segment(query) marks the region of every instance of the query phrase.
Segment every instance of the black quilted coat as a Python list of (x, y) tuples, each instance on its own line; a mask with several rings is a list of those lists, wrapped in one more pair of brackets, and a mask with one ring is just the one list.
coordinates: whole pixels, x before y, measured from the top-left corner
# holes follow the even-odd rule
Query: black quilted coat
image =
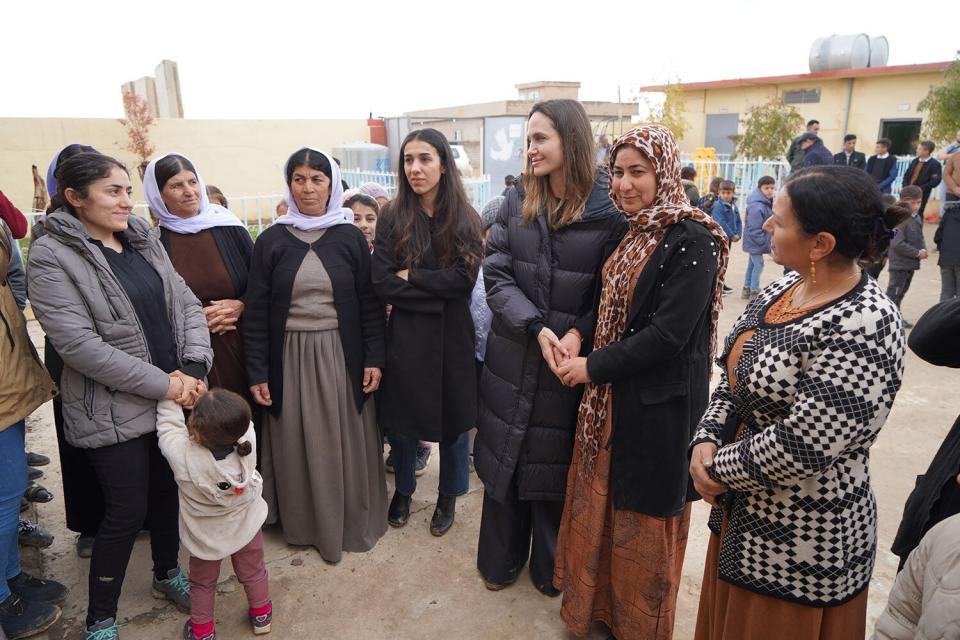
[(608, 177), (600, 171), (581, 220), (551, 232), (543, 214), (528, 225), (522, 221), (522, 187), (510, 189), (488, 236), (483, 271), (488, 301), (493, 317), (481, 376), (478, 431), (474, 446), (475, 467), (488, 495), (502, 502), (515, 473), (521, 500), (563, 500), (571, 457), (578, 409), (583, 387), (566, 388), (547, 366), (535, 337), (544, 325), (561, 337), (574, 325), (585, 338), (581, 356), (590, 352), (595, 325), (595, 292), (603, 262), (617, 246), (628, 226), (608, 196)]

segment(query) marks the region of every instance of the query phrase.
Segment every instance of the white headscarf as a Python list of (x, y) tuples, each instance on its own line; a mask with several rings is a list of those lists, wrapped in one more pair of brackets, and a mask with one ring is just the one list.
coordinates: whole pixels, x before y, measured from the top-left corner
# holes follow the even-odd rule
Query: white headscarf
[(200, 199), (199, 210), (197, 214), (188, 218), (183, 218), (170, 212), (163, 201), (155, 174), (155, 169), (157, 162), (169, 156), (175, 155), (190, 161), (184, 154), (177, 152), (171, 152), (156, 158), (149, 163), (146, 169), (144, 177), (144, 188), (145, 196), (151, 209), (158, 220), (159, 226), (180, 234), (193, 234), (213, 227), (234, 226), (245, 226), (239, 218), (227, 209), (219, 205), (211, 203), (206, 193), (206, 188), (200, 173), (195, 171), (200, 191)]
[[(326, 158), (331, 168), (330, 194), (325, 214), (317, 216), (306, 215), (300, 211), (290, 189), (287, 184), (285, 197), (288, 207), (288, 212), (276, 219), (275, 223), (289, 225), (301, 231), (314, 231), (342, 224), (353, 224), (353, 213), (351, 209), (342, 207), (343, 197), (340, 168), (327, 153), (308, 147), (303, 147), (293, 155), (305, 149), (313, 153), (320, 154)], [(285, 164), (283, 177), (286, 185), (287, 174), (290, 158)]]

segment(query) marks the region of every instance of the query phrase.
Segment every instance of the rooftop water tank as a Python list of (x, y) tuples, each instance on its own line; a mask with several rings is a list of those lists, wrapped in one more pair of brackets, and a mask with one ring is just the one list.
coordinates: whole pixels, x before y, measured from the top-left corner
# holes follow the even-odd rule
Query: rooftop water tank
[(389, 148), (383, 145), (364, 142), (356, 142), (334, 146), (332, 153), (341, 160), (342, 171), (366, 171), (385, 172), (389, 171)]
[(867, 67), (871, 61), (871, 40), (868, 35), (861, 33), (848, 35), (835, 35), (815, 40), (810, 50), (809, 59), (810, 72), (816, 72)]
[(887, 38), (883, 36), (871, 37), (870, 42), (870, 58), (869, 67), (882, 67), (887, 65), (889, 54), (889, 44)]

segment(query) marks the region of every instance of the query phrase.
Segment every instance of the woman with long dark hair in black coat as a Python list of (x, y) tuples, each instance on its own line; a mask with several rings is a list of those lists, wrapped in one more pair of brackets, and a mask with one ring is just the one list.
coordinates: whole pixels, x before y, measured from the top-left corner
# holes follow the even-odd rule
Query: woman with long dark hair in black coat
[(477, 401), (474, 354), (474, 328), (469, 306), (481, 259), (480, 218), (468, 203), (447, 139), (439, 132), (430, 128), (410, 132), (401, 148), (398, 197), (382, 211), (377, 227), (372, 258), (373, 285), (384, 302), (393, 306), (386, 334), (387, 356), (379, 398), (379, 423), (389, 437), (395, 472), (395, 492), (388, 511), (388, 522), (397, 528), (405, 525), (409, 517), (411, 499), (416, 487), (415, 467), (418, 440), (440, 442), (440, 490), (430, 529), (437, 537), (447, 532), (454, 522), (456, 497), (467, 493), (469, 476), (469, 430), (475, 426)]

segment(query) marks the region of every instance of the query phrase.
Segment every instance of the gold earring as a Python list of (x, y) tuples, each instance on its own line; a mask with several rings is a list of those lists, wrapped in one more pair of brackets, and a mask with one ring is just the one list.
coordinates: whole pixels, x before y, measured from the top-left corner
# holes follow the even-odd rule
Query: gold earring
[(815, 262), (811, 260), (810, 267), (810, 279), (812, 284), (816, 284), (817, 280), (816, 279), (816, 271)]

